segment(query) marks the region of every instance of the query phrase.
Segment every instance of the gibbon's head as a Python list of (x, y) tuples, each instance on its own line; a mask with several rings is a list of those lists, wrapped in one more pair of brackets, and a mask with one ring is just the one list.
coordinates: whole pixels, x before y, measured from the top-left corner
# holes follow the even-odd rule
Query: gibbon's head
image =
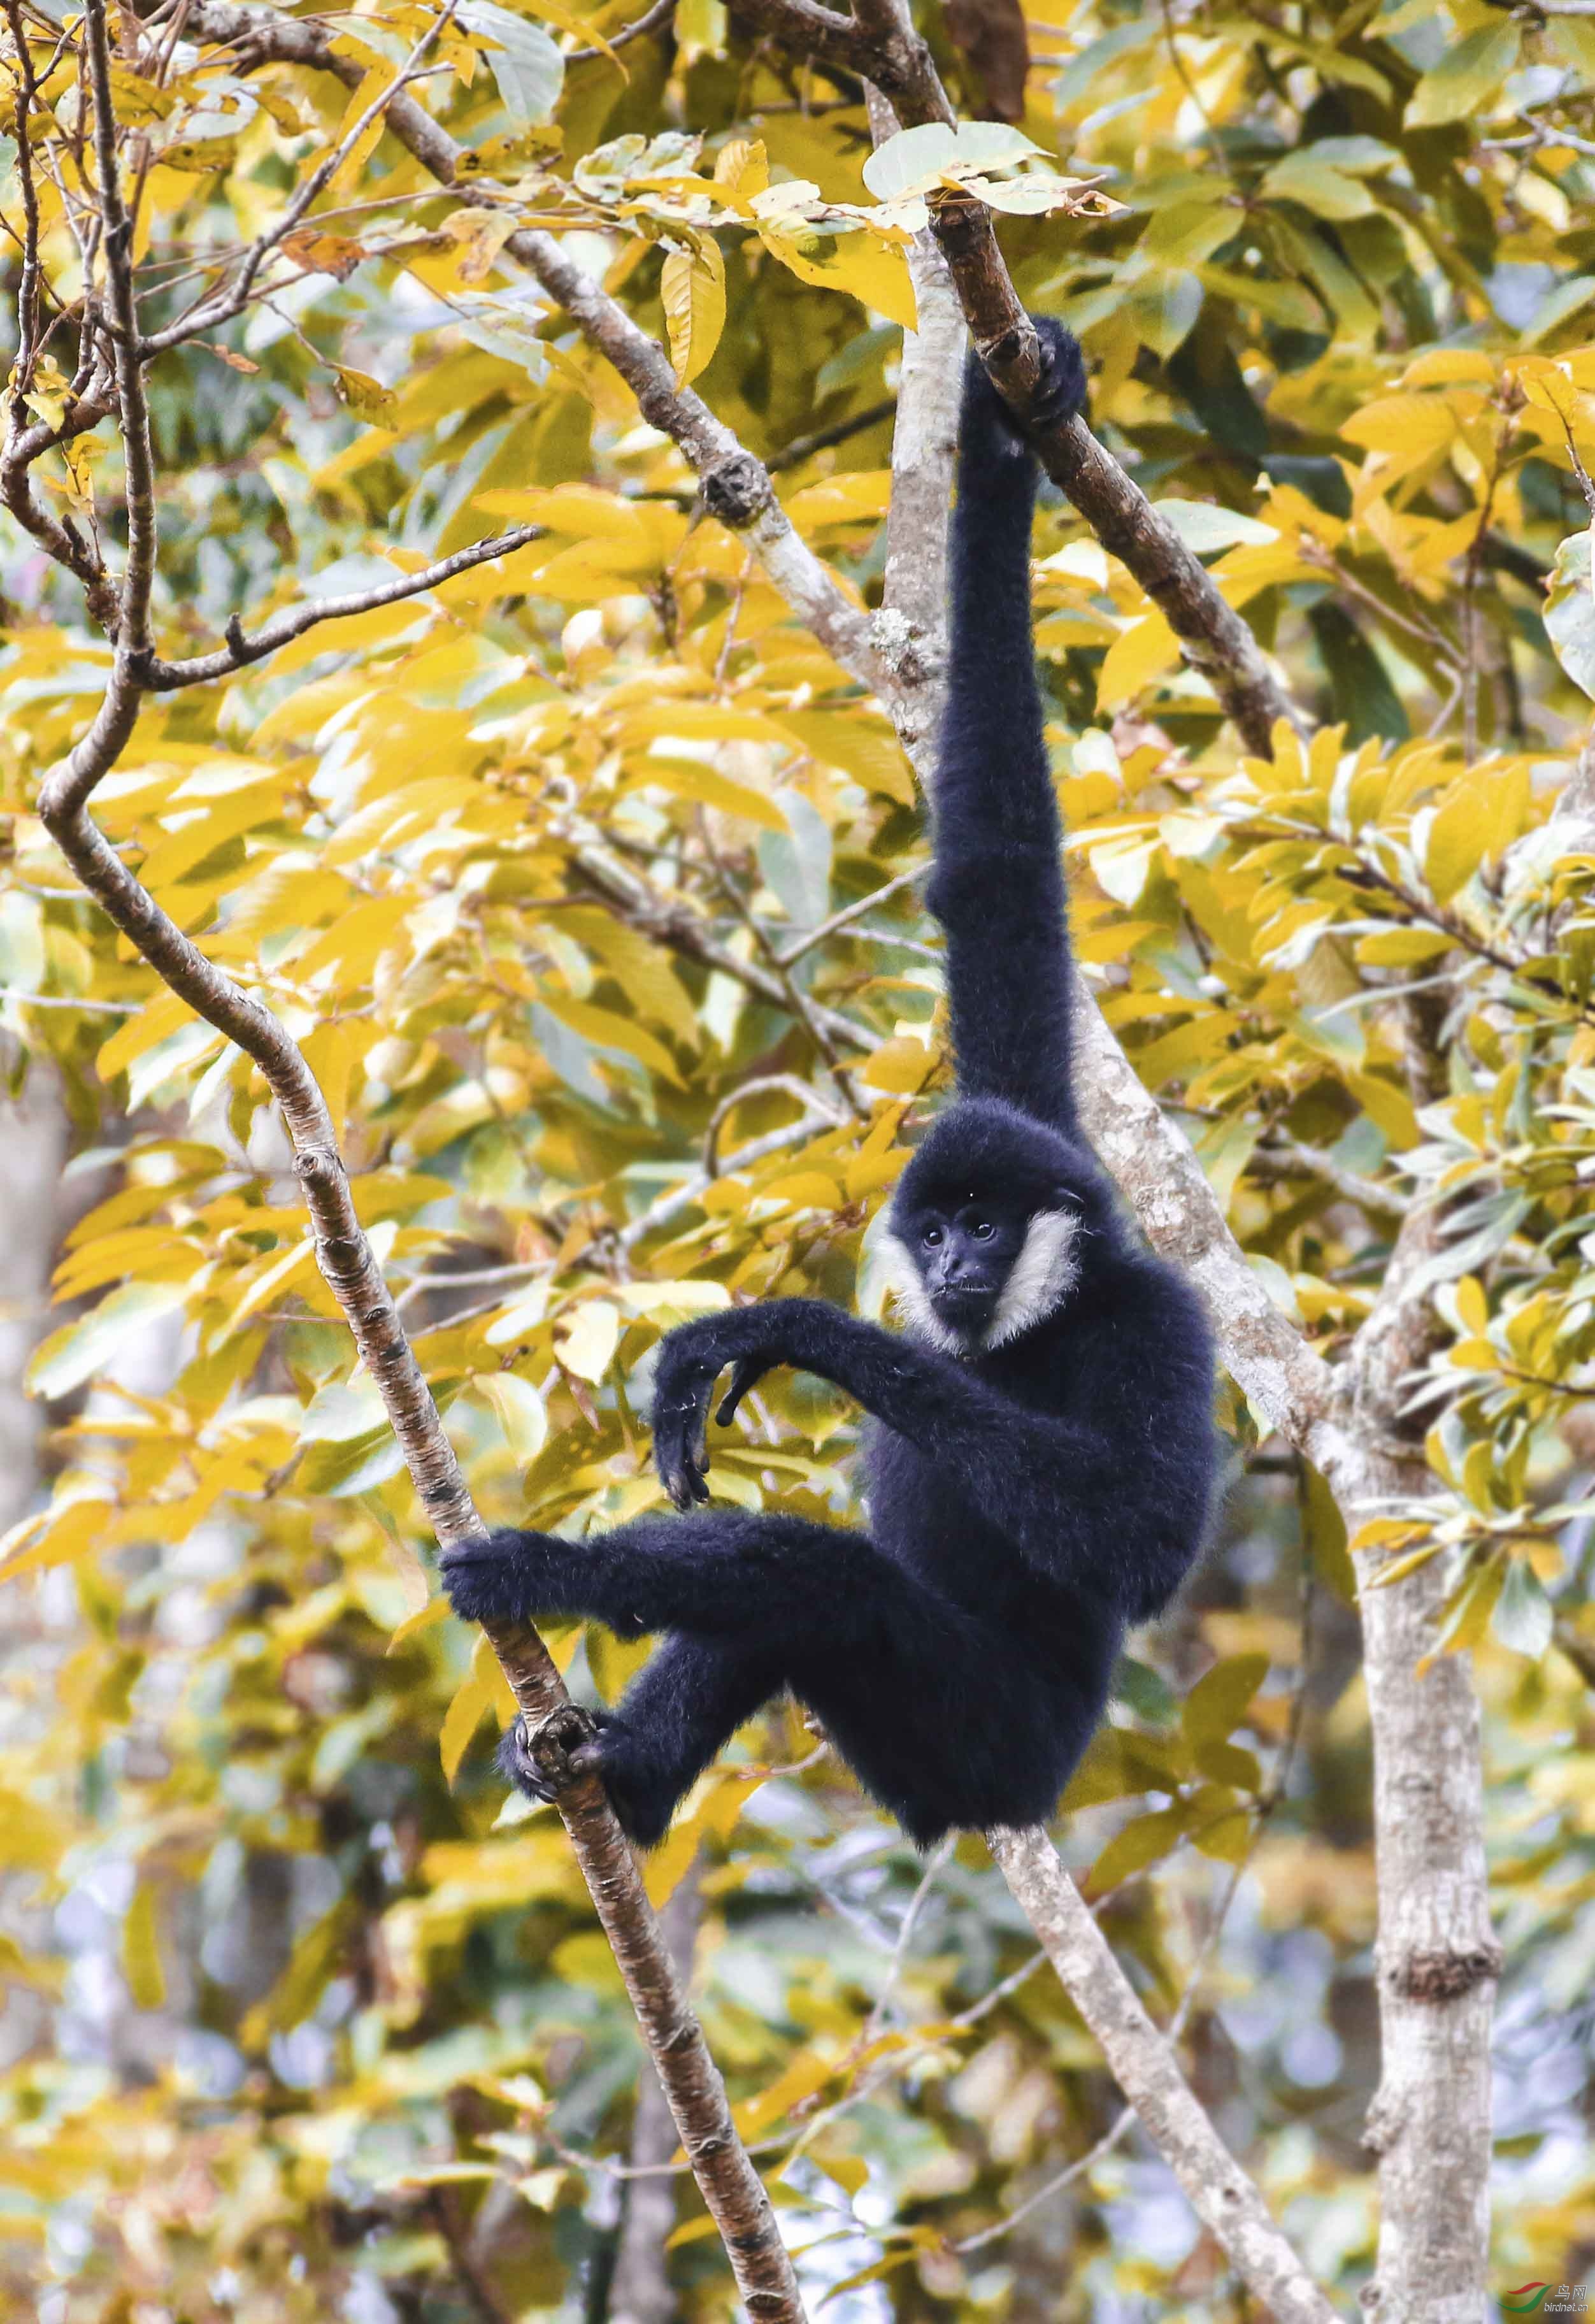
[(912, 1157), (892, 1202), (888, 1248), (893, 1262), (893, 1288), (912, 1332), (946, 1353), (966, 1356), (1000, 1348), (1032, 1331), (1064, 1306), (1088, 1261), (1093, 1241), (1102, 1255), (1118, 1247), (1120, 1232), (1102, 1167), (1089, 1149), (997, 1099), (963, 1099), (939, 1116)]

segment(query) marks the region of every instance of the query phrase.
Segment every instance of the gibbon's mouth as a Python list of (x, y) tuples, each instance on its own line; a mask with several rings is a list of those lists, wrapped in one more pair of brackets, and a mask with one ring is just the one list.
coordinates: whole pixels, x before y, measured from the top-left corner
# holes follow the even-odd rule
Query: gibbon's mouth
[(998, 1295), (994, 1288), (964, 1285), (941, 1285), (931, 1289), (929, 1296), (936, 1312), (962, 1331), (972, 1331), (982, 1326), (991, 1320), (996, 1308)]

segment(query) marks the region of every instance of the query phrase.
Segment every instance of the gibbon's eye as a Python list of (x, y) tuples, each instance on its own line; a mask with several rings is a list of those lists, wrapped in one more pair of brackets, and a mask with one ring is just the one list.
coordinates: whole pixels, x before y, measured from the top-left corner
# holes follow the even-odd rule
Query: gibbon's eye
[(936, 1248), (944, 1240), (944, 1230), (938, 1226), (930, 1226), (924, 1231), (922, 1240), (925, 1246), (928, 1248)]
[(982, 1220), (973, 1224), (972, 1231), (975, 1239), (983, 1240), (991, 1239), (994, 1231), (991, 1222)]

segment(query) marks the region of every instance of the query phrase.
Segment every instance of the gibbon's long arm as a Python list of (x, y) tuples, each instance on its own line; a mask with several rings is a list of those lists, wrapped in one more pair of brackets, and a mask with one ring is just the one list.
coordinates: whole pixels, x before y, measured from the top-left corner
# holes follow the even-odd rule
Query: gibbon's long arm
[[(1029, 549), (1038, 466), (974, 355), (965, 374), (953, 526), (949, 686), (933, 795), (936, 862), (927, 903), (947, 934), (947, 982), (960, 1093), (1001, 1098), (1066, 1133), (1077, 1128), (1071, 1080), (1069, 964), (1065, 895), (1059, 858), (1062, 833), (1048, 769), (1034, 661), (1029, 574)], [(1039, 402), (1048, 422), (1071, 416), (1085, 406), (1084, 372), (1078, 345), (1060, 324), (1039, 318), (1046, 379)]]
[(717, 1377), (729, 1365), (733, 1378), (718, 1414), (724, 1423), (759, 1378), (779, 1364), (805, 1370), (839, 1386), (875, 1418), (961, 1478), (972, 1501), (1039, 1573), (1113, 1592), (1117, 1577), (1103, 1569), (1102, 1541), (1133, 1533), (1133, 1527), (1103, 1526), (1103, 1513), (1125, 1507), (1126, 1478), (1111, 1445), (1086, 1426), (1022, 1407), (958, 1362), (815, 1299), (775, 1300), (706, 1315), (677, 1327), (664, 1343), (655, 1374), (652, 1420), (655, 1461), (661, 1480), (678, 1508), (707, 1498), (705, 1431)]

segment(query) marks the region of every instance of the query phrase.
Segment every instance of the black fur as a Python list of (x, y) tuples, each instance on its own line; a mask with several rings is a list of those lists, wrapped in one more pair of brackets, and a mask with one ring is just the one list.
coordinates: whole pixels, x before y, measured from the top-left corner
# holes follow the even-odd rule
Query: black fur
[[(1078, 1125), (1071, 1079), (1068, 950), (1058, 825), (1032, 658), (1028, 562), (1037, 464), (973, 358), (965, 384), (954, 534), (952, 666), (936, 798), (936, 868), (928, 900), (945, 928), (960, 1095), (919, 1146), (895, 1197), (890, 1223), (911, 1264), (920, 1335), (897, 1336), (816, 1300), (775, 1301), (699, 1317), (668, 1335), (657, 1362), (653, 1425), (659, 1471), (678, 1508), (707, 1498), (705, 1436), (716, 1379), (731, 1367), (721, 1421), (765, 1370), (791, 1364), (837, 1383), (869, 1413), (869, 1535), (740, 1509), (648, 1517), (581, 1543), (517, 1531), (449, 1552), (444, 1573), (456, 1609), (469, 1618), (591, 1616), (628, 1637), (664, 1631), (664, 1642), (588, 1748), (633, 1839), (657, 1841), (687, 1787), (739, 1724), (785, 1686), (813, 1710), (868, 1788), (922, 1844), (948, 1830), (1044, 1820), (1102, 1716), (1124, 1629), (1165, 1605), (1197, 1554), (1208, 1517), (1215, 1465), (1211, 1338), (1194, 1293), (1134, 1241)], [(1084, 404), (1080, 350), (1060, 326), (1043, 322), (1044, 410), (1065, 417)], [(527, 1789), (544, 1787), (513, 1732), (500, 1762)], [(1033, 1277), (1041, 1286), (1001, 1345), (1004, 1308)], [(1039, 1214), (1057, 1264), (1038, 1269), (1025, 1240)]]

